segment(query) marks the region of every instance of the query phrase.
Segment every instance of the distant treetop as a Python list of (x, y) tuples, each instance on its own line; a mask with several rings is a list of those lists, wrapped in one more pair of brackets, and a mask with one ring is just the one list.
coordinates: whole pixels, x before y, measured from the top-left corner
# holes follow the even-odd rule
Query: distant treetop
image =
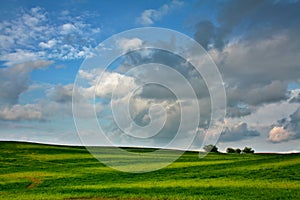
[(216, 152), (217, 154), (218, 150), (218, 147), (212, 144), (204, 146), (204, 148), (203, 149), (207, 152)]

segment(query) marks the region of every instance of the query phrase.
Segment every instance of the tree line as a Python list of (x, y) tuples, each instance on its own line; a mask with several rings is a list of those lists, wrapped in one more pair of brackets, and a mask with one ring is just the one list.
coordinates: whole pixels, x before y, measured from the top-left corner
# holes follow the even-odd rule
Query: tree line
[[(244, 149), (242, 149), (242, 150), (238, 148), (234, 149), (235, 148), (228, 147), (226, 150), (227, 153), (238, 153), (236, 154), (245, 153), (254, 153), (255, 151), (250, 147), (244, 147)], [(218, 152), (218, 147), (215, 145), (210, 144), (210, 145), (203, 146), (205, 147), (203, 149), (207, 152), (213, 152), (218, 153), (219, 151)]]

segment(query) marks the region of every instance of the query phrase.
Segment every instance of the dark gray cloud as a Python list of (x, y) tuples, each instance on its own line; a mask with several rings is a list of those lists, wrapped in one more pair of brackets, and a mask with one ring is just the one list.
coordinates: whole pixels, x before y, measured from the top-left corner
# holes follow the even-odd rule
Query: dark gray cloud
[(199, 43), (206, 49), (208, 49), (209, 43), (210, 45), (213, 41), (213, 38), (215, 35), (216, 28), (212, 22), (208, 20), (203, 20), (205, 21), (200, 21), (200, 22), (196, 24), (196, 31), (194, 35), (194, 39)]
[(300, 108), (298, 108), (294, 113), (290, 115), (290, 119), (289, 124), (286, 125), (286, 128), (295, 133), (295, 138), (300, 138)]
[[(300, 59), (299, 55), (300, 51), (300, 31), (299, 27), (300, 19), (300, 1), (256, 1), (248, 0), (242, 1), (232, 0), (225, 3), (213, 4), (208, 4), (216, 9), (217, 17), (213, 20), (201, 19), (195, 26), (195, 39), (207, 49), (214, 59), (219, 68), (226, 85), (226, 90), (228, 101), (228, 117), (238, 117), (251, 114), (259, 106), (264, 104), (286, 100), (289, 98), (287, 87), (290, 82), (297, 82), (300, 76)], [(239, 104), (245, 104), (245, 107), (239, 108)], [(297, 101), (296, 97), (293, 101)]]
[[(136, 66), (149, 63), (157, 63), (168, 66), (175, 70), (184, 77), (186, 81), (190, 84), (198, 99), (199, 107), (201, 111), (199, 127), (207, 127), (211, 118), (211, 102), (209, 92), (206, 83), (202, 77), (192, 65), (182, 58), (166, 51), (158, 50), (147, 50), (148, 53), (138, 51), (127, 54), (124, 58), (124, 62), (118, 71), (124, 73)], [(185, 86), (180, 83), (176, 77), (169, 73), (165, 73), (161, 71), (156, 71), (150, 70), (148, 71), (144, 70), (143, 72), (139, 72), (137, 84), (142, 86), (137, 92), (139, 97), (144, 99), (146, 101), (150, 100), (159, 103), (165, 101), (172, 102), (177, 99), (171, 88), (167, 88), (156, 84), (149, 84), (144, 85), (143, 82), (147, 83), (150, 80), (158, 79), (167, 82), (179, 91), (176, 95), (186, 98), (191, 98), (191, 94), (186, 90)], [(159, 135), (174, 135), (176, 127), (178, 127), (178, 122), (173, 116), (172, 120), (168, 120), (164, 128)], [(146, 112), (144, 109), (141, 113), (134, 118), (137, 122), (143, 124), (142, 122)], [(177, 113), (177, 118), (180, 117), (180, 113)]]
[(287, 82), (275, 81), (269, 84), (258, 86), (257, 85), (251, 86), (244, 86), (243, 88), (235, 86), (229, 87), (226, 88), (227, 96), (227, 105), (228, 103), (227, 112), (227, 117), (239, 117), (249, 115), (257, 110), (258, 106), (261, 106), (265, 104), (278, 102), (283, 101), (288, 99), (290, 94), (287, 90)]
[[(237, 29), (242, 26), (243, 26), (243, 23), (247, 23), (247, 21), (250, 17), (250, 20), (254, 14), (264, 3), (263, 1), (259, 0), (248, 0), (240, 1), (234, 0), (220, 8), (220, 10), (218, 18), (218, 22), (220, 25), (217, 29), (214, 44), (215, 47), (220, 49), (224, 47), (224, 46), (230, 38), (230, 34)], [(242, 28), (245, 29), (245, 27)]]
[(70, 85), (57, 85), (56, 87), (49, 91), (48, 96), (54, 101), (60, 103), (67, 103), (72, 101), (72, 98), (73, 84), (68, 84)]
[(252, 130), (248, 129), (248, 127), (247, 123), (241, 123), (234, 126), (225, 128), (225, 129), (221, 134), (220, 141), (228, 142), (229, 141), (237, 141), (253, 137), (259, 136), (260, 134), (258, 131), (254, 130)]
[(265, 3), (259, 0), (245, 0), (243, 1), (230, 1), (225, 4), (221, 3), (218, 5), (213, 4), (214, 8), (218, 9), (218, 13), (217, 21), (218, 25), (208, 20), (203, 20), (197, 23), (196, 25), (195, 40), (199, 42), (203, 47), (207, 49), (209, 44), (213, 45), (215, 48), (222, 49), (228, 42), (231, 37), (232, 32), (236, 29), (241, 28), (242, 23), (246, 23), (248, 18), (250, 18), (257, 9)]
[[(197, 71), (192, 65), (182, 58), (172, 53), (160, 50), (148, 50), (147, 49), (148, 53), (138, 51), (127, 54), (124, 58), (124, 62), (122, 66), (119, 70), (123, 73), (127, 71), (136, 66), (149, 63), (157, 63), (168, 66), (175, 70), (183, 76), (191, 85), (196, 95), (200, 99), (205, 98), (209, 96), (209, 92), (205, 82), (201, 75)], [(166, 90), (162, 88), (156, 86), (150, 85), (148, 87), (144, 87), (142, 93), (141, 91), (141, 96), (146, 98), (151, 96), (151, 98), (168, 98), (173, 95)], [(146, 76), (159, 76), (163, 78), (161, 80), (172, 81), (175, 87), (181, 87), (171, 74), (164, 74), (160, 72), (156, 73), (153, 72), (149, 73), (145, 73), (145, 77), (140, 77), (146, 80), (150, 78)], [(182, 90), (183, 94), (186, 90)]]
[(246, 86), (242, 88), (241, 87), (231, 88), (227, 88), (228, 101), (229, 105), (236, 105), (240, 102), (243, 102), (249, 105), (257, 106), (258, 105), (264, 103), (270, 103), (288, 99), (287, 84), (288, 83), (277, 81), (272, 82), (272, 83), (261, 86), (255, 86), (249, 87)]
[(246, 116), (251, 114), (254, 110), (254, 108), (251, 108), (247, 106), (245, 107), (239, 107), (238, 105), (234, 105), (232, 106), (228, 106), (226, 112), (227, 110), (227, 117), (235, 118), (236, 117)]
[(48, 67), (50, 65), (54, 62), (51, 61), (41, 60), (36, 61), (28, 62), (0, 69), (0, 104), (14, 104), (18, 103), (19, 98), (20, 94), (21, 94), (28, 89), (30, 82), (30, 73), (34, 70)]
[(148, 84), (150, 85), (145, 85), (142, 89), (140, 96), (144, 98), (157, 99), (167, 99), (174, 98), (174, 94), (168, 89), (162, 86), (155, 84)]
[(251, 44), (246, 44), (242, 41), (224, 48), (223, 52), (221, 52), (216, 59), (223, 78), (227, 85), (226, 92), (227, 92), (228, 104), (233, 107), (237, 106), (239, 102), (242, 102), (254, 106), (259, 106), (266, 103), (277, 102), (289, 99), (289, 94), (287, 88), (289, 82), (297, 82), (300, 75), (300, 66), (299, 68), (300, 59), (299, 55), (300, 49), (300, 45), (296, 48), (294, 41), (298, 39), (284, 35), (273, 38), (260, 41), (255, 41)]
[(247, 103), (251, 105), (258, 105), (261, 103), (267, 103), (276, 102), (287, 99), (287, 90), (286, 92), (287, 85), (286, 83), (278, 81), (275, 81), (271, 83), (262, 87), (258, 87), (254, 89), (250, 90), (248, 90), (248, 92), (245, 96), (243, 100)]
[[(243, 37), (253, 38), (268, 36), (270, 32), (281, 30), (295, 26), (299, 20), (299, 13), (300, 3), (296, 1), (279, 1), (257, 0), (245, 0), (241, 1), (235, 0), (225, 2), (219, 2), (219, 4), (208, 4), (218, 11), (216, 21), (200, 20), (195, 27), (195, 39), (206, 48), (210, 44), (219, 49), (222, 49), (235, 34), (243, 35)], [(288, 12), (284, 11), (288, 10)]]

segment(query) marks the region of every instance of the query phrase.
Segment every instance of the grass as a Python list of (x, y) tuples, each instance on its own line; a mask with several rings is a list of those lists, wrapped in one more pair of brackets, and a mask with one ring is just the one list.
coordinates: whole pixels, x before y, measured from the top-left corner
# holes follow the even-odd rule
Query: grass
[[(199, 160), (198, 153), (187, 152), (175, 162), (167, 167), (157, 171), (139, 174), (128, 173), (117, 171), (106, 166), (99, 162), (83, 147), (56, 146), (14, 142), (0, 142), (0, 199), (300, 199), (300, 154), (288, 154), (284, 155), (274, 154), (256, 154), (252, 155), (240, 154), (218, 154), (212, 153)], [(134, 149), (134, 151), (147, 152), (147, 149)], [(117, 156), (109, 153), (105, 156)], [(110, 148), (108, 152), (114, 150)]]

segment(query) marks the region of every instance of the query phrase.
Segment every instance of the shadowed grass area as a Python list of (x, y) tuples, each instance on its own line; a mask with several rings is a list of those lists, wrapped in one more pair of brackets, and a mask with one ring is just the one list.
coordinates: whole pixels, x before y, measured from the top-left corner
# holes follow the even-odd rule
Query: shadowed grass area
[[(201, 159), (196, 152), (187, 152), (175, 162), (167, 167), (160, 170), (146, 173), (136, 174), (120, 172), (107, 167), (94, 158), (84, 147), (78, 147), (56, 146), (26, 143), (10, 142), (0, 142), (0, 199), (300, 199), (300, 154), (281, 155), (277, 154), (256, 154), (252, 155), (242, 154), (218, 154), (212, 153)], [(114, 158), (113, 148), (105, 148), (107, 158)], [(148, 152), (153, 150), (135, 148), (125, 150), (137, 152)]]

